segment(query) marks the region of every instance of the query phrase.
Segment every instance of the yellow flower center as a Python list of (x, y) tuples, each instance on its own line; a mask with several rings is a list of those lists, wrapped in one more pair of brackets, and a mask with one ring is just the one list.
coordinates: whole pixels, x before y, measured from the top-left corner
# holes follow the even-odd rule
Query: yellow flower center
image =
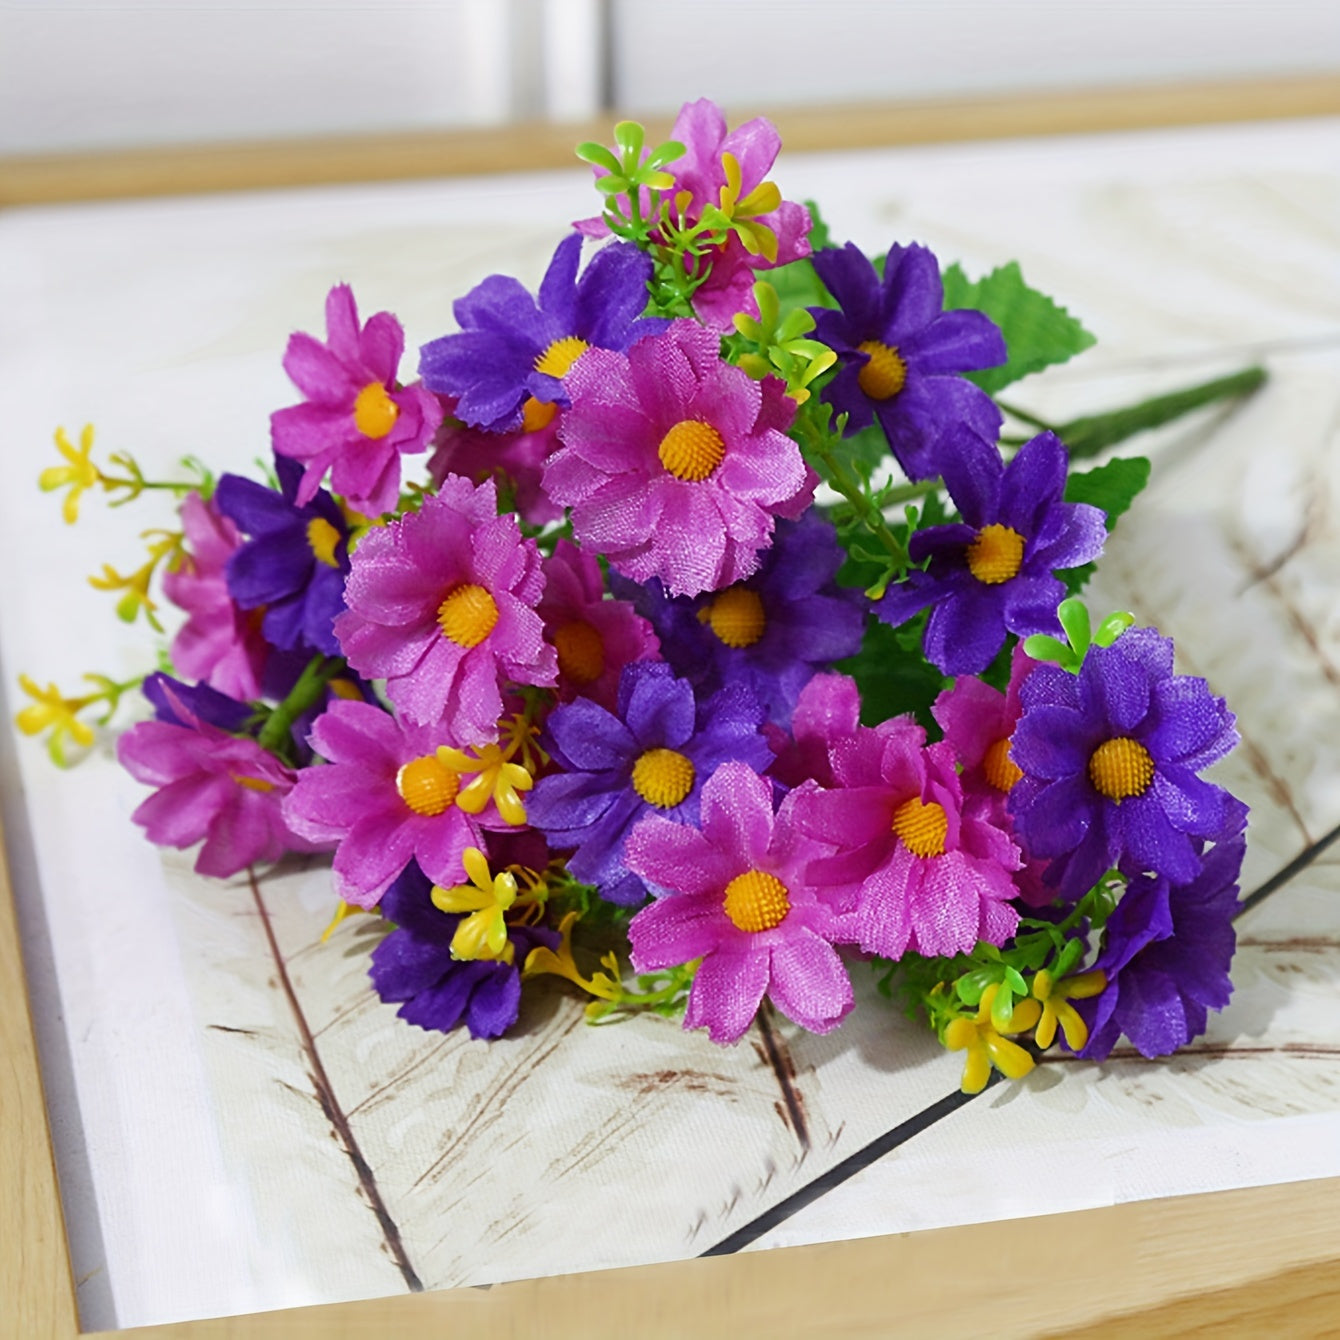
[(967, 560), (970, 573), (979, 581), (988, 585), (1000, 584), (1014, 577), (1021, 567), (1025, 541), (1019, 533), (1008, 527), (994, 523), (982, 528), (967, 548)]
[(858, 374), (858, 384), (862, 392), (872, 400), (881, 401), (890, 399), (901, 391), (905, 385), (907, 366), (897, 349), (877, 341), (865, 341), (858, 345), (859, 352), (868, 355), (868, 361), (861, 368)]
[(324, 518), (319, 516), (309, 521), (306, 530), (307, 541), (312, 553), (318, 561), (332, 568), (340, 567), (335, 552), (342, 537), (337, 528)]
[(695, 778), (695, 769), (691, 760), (679, 752), (666, 748), (655, 748), (645, 751), (637, 760), (632, 771), (632, 786), (642, 799), (659, 808), (670, 808), (681, 803), (691, 791)]
[(658, 457), (665, 469), (676, 478), (690, 482), (699, 482), (708, 478), (720, 464), (725, 454), (724, 438), (709, 424), (694, 420), (685, 420), (677, 423), (665, 434), (658, 448)]
[(438, 623), (444, 637), (465, 649), (473, 648), (485, 640), (497, 624), (499, 613), (497, 605), (490, 593), (484, 587), (471, 583), (455, 586), (444, 598), (438, 609)]
[(381, 439), (388, 435), (398, 420), (400, 409), (391, 398), (385, 386), (380, 382), (372, 382), (362, 388), (355, 399), (354, 410), (355, 426), (361, 434), (370, 439)]
[(333, 697), (351, 701), (363, 701), (363, 695), (358, 686), (353, 680), (337, 677), (328, 682), (328, 689)]
[(539, 431), (550, 424), (558, 412), (558, 406), (553, 403), (540, 401), (532, 396), (527, 399), (522, 407), (522, 432), (531, 433)]
[(568, 336), (552, 342), (535, 360), (534, 369), (539, 373), (562, 379), (589, 347), (587, 342), (575, 336)]
[(742, 586), (734, 586), (726, 589), (715, 597), (705, 611), (706, 620), (720, 641), (732, 648), (750, 647), (759, 641), (766, 629), (766, 616), (760, 596), (752, 589)]
[(989, 784), (999, 791), (1008, 793), (1023, 776), (1022, 770), (1015, 764), (1010, 755), (1010, 737), (1002, 737), (993, 743), (986, 752), (983, 759), (983, 773)]
[(1091, 755), (1088, 767), (1091, 782), (1099, 793), (1115, 801), (1144, 794), (1153, 780), (1155, 766), (1152, 757), (1142, 744), (1127, 737), (1116, 737), (1103, 742)]
[(266, 780), (244, 775), (232, 774), (232, 778), (237, 784), (246, 789), (261, 793), (269, 793), (275, 790), (274, 784)]
[(944, 809), (936, 802), (923, 803), (919, 798), (914, 797), (902, 803), (895, 809), (892, 820), (892, 830), (912, 854), (919, 857), (934, 857), (944, 854), (948, 823)]
[(734, 925), (744, 931), (754, 933), (772, 929), (784, 920), (790, 909), (789, 893), (785, 885), (773, 875), (757, 870), (750, 870), (732, 879), (725, 889), (724, 910)]
[(445, 767), (435, 754), (430, 754), (415, 759), (403, 765), (396, 774), (396, 787), (400, 796), (414, 813), (428, 817), (440, 815), (455, 801), (459, 787), (459, 779), (456, 773)]
[(600, 678), (605, 669), (605, 653), (602, 638), (596, 629), (583, 620), (559, 626), (553, 635), (559, 671), (576, 684), (590, 684)]

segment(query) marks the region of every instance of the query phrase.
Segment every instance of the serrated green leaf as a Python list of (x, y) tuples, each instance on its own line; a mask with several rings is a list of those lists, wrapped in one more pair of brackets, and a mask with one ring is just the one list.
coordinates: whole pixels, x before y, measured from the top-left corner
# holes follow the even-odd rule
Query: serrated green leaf
[(1006, 341), (1009, 359), (1000, 366), (966, 374), (977, 386), (991, 394), (1029, 374), (1066, 361), (1095, 343), (1095, 338), (1067, 310), (1025, 282), (1017, 261), (997, 268), (976, 283), (970, 283), (957, 263), (944, 270), (944, 306), (947, 310), (969, 308), (982, 311), (998, 325)]
[(912, 713), (924, 727), (935, 728), (929, 707), (948, 682), (936, 668), (926, 662), (918, 645), (912, 649), (903, 647), (896, 631), (872, 617), (869, 622), (861, 653), (840, 663), (834, 668), (855, 678), (860, 692), (862, 722), (870, 727), (900, 714)]
[(1067, 480), (1064, 497), (1066, 502), (1090, 504), (1104, 510), (1108, 531), (1114, 529), (1117, 520), (1130, 506), (1133, 500), (1147, 484), (1150, 474), (1150, 461), (1143, 457), (1115, 458), (1089, 471), (1071, 473)]

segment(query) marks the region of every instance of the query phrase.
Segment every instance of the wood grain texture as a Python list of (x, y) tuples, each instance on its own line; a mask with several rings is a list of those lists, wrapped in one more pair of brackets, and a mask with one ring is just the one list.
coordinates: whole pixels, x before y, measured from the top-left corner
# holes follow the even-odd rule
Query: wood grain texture
[(4, 850), (4, 834), (0, 828), (0, 1333), (13, 1336), (66, 1337), (76, 1330), (76, 1311), (52, 1147), (48, 1132), (40, 1071), (30, 1018), (17, 924)]
[(1290, 1337), (1333, 1334), (1340, 1323), (1340, 1251), (1336, 1239), (1340, 1181), (1335, 1180), (1154, 1202), (1020, 1221), (1002, 1233), (999, 1225), (985, 1225), (534, 1281), (371, 1302), (104, 1333), (110, 1340), (292, 1340), (299, 1336), (344, 1340), (393, 1333), (405, 1340), (491, 1340), (540, 1334), (561, 1339), (623, 1333), (645, 1340), (682, 1340), (688, 1318), (695, 1336), (881, 1337), (898, 1334), (969, 1338), (1084, 1333), (1105, 1336), (1110, 1319), (1139, 1314), (1164, 1315), (1163, 1329), (1138, 1330), (1139, 1319), (1122, 1320), (1114, 1335), (1169, 1335), (1218, 1326), (1237, 1309), (1260, 1318), (1301, 1299), (1309, 1310), (1284, 1326)]
[[(596, 122), (572, 124), (537, 123), (466, 131), (181, 146), (113, 152), (0, 157), (0, 207), (84, 200), (265, 189), (332, 183), (517, 172), (574, 166), (573, 145), (584, 139), (606, 140), (617, 112)], [(831, 108), (768, 108), (790, 153), (883, 146), (1075, 133), (1330, 114), (1340, 111), (1339, 73), (1275, 79), (1081, 90), (1025, 96), (887, 103)], [(646, 117), (652, 136), (668, 133), (670, 117)], [(735, 109), (737, 122), (753, 112)]]

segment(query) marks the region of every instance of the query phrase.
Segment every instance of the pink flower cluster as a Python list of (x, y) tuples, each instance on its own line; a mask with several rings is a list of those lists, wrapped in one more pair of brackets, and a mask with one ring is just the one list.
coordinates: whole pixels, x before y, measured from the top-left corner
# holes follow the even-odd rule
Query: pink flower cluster
[(664, 893), (634, 918), (630, 927), (634, 965), (645, 972), (702, 959), (691, 989), (685, 1027), (704, 1026), (718, 1043), (739, 1040), (766, 993), (786, 1015), (816, 1033), (834, 1028), (852, 1004), (851, 986), (834, 947), (844, 943), (893, 960), (910, 951), (926, 956), (965, 954), (981, 941), (1002, 945), (1016, 929), (1023, 862), (1003, 804), (1011, 777), (1007, 746), (1019, 681), (1033, 663), (1019, 655), (1009, 698), (973, 679), (941, 695), (935, 711), (946, 724), (946, 739), (929, 745), (923, 729), (904, 716), (870, 729), (859, 724), (859, 695), (854, 681), (839, 674), (819, 674), (802, 690), (789, 739), (778, 739), (775, 772), (792, 787), (774, 816), (771, 784), (743, 764), (725, 763), (704, 786), (701, 831), (652, 817), (634, 828), (624, 855), (630, 869)]

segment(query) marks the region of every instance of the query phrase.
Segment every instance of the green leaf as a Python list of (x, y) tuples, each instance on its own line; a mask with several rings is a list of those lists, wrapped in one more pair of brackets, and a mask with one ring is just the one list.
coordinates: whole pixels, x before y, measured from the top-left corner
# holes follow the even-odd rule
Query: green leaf
[(1108, 531), (1114, 530), (1117, 519), (1130, 507), (1133, 500), (1148, 483), (1151, 468), (1149, 459), (1142, 457), (1115, 458), (1103, 465), (1087, 471), (1071, 473), (1067, 480), (1064, 497), (1067, 503), (1086, 503), (1104, 510)]
[(997, 268), (976, 283), (970, 283), (957, 263), (943, 271), (945, 309), (971, 308), (982, 311), (999, 326), (1007, 344), (1008, 360), (1003, 365), (967, 374), (974, 383), (991, 394), (1029, 374), (1053, 364), (1063, 363), (1095, 343), (1095, 339), (1073, 316), (1047, 296), (1027, 285), (1016, 261)]
[(1014, 1011), (1015, 995), (1009, 982), (1005, 981), (1001, 985), (992, 1003), (991, 1017), (992, 1026), (999, 1032), (1004, 1032), (1008, 1029)]
[(1006, 965), (1005, 970), (1005, 981), (1012, 990), (1015, 996), (1022, 998), (1027, 996), (1028, 992), (1027, 984), (1018, 970), (1012, 966)]
[(575, 153), (578, 158), (595, 166), (601, 167), (611, 173), (617, 173), (621, 171), (621, 166), (617, 158), (603, 145), (593, 142), (583, 142), (576, 147)]
[(904, 646), (897, 630), (891, 628), (871, 616), (861, 651), (855, 656), (839, 663), (835, 668), (855, 678), (860, 691), (862, 723), (872, 727), (894, 716), (911, 712), (924, 727), (935, 729), (930, 707), (941, 690), (949, 683), (936, 668), (926, 662), (918, 645), (910, 649)]

